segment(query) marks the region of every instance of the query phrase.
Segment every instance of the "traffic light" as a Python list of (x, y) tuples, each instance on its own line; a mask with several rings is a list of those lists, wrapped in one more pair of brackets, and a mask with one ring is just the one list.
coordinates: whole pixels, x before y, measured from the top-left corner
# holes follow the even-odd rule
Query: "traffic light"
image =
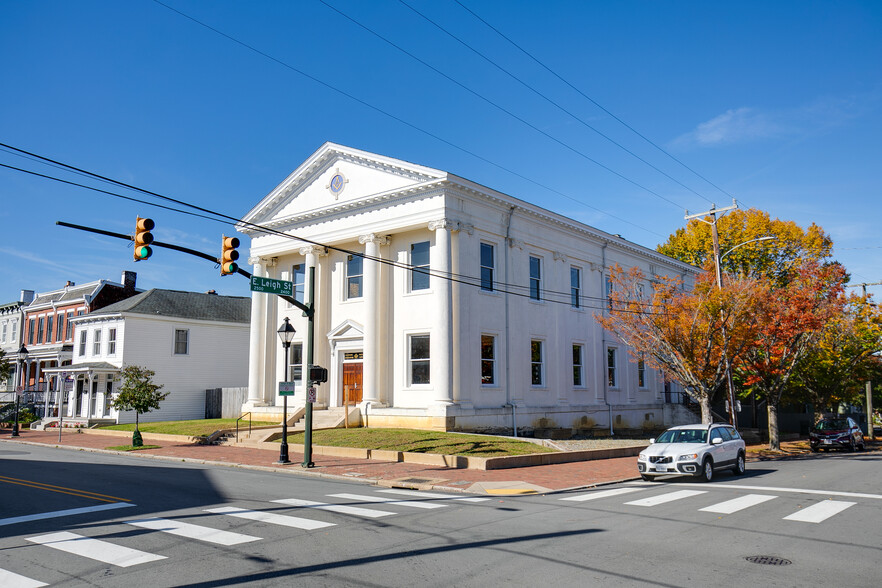
[(239, 254), (236, 249), (240, 243), (238, 238), (234, 237), (230, 237), (222, 236), (221, 274), (222, 276), (236, 273), (238, 270), (238, 265), (234, 262), (239, 258)]
[(137, 217), (136, 224), (136, 230), (134, 238), (134, 254), (133, 252), (134, 261), (139, 261), (148, 259), (152, 254), (152, 249), (148, 246), (154, 241), (153, 236), (150, 231), (154, 228), (155, 224), (153, 219)]
[(312, 383), (323, 383), (328, 381), (328, 370), (320, 366), (313, 365), (309, 367), (309, 381)]

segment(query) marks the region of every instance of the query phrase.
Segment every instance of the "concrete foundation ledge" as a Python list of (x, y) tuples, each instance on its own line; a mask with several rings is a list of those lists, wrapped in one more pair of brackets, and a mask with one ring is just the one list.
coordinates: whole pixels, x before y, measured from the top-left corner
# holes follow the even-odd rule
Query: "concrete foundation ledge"
[[(201, 444), (206, 442), (211, 436), (189, 436), (141, 432), (142, 439), (145, 443), (149, 441), (171, 441), (181, 443)], [(83, 433), (82, 434), (109, 436), (132, 439), (133, 431), (124, 431), (101, 429), (87, 429), (68, 430), (63, 428), (64, 435)]]

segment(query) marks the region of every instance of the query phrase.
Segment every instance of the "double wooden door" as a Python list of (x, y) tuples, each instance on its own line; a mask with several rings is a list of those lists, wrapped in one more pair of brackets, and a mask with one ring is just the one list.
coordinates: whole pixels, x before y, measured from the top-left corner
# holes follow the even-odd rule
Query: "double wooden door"
[(363, 363), (343, 363), (343, 381), (344, 403), (354, 404), (362, 401), (362, 383)]

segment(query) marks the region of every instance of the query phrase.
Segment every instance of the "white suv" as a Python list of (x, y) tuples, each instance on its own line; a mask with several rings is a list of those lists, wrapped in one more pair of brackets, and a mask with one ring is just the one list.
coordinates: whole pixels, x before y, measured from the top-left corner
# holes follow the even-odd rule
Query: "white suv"
[(703, 424), (678, 426), (667, 430), (657, 438), (650, 440), (650, 446), (638, 455), (638, 470), (643, 480), (652, 480), (659, 475), (692, 475), (708, 482), (713, 478), (714, 472), (723, 469), (731, 469), (735, 475), (742, 475), (745, 471), (745, 443), (735, 428), (727, 424), (714, 423), (709, 425)]

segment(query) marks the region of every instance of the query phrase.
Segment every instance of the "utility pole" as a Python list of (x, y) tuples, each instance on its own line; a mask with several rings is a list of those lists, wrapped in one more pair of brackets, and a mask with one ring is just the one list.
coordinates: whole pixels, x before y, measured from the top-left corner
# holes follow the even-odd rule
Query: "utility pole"
[[(718, 231), (717, 228), (717, 214), (727, 212), (738, 208), (737, 202), (734, 198), (731, 206), (723, 208), (717, 208), (713, 203), (710, 210), (700, 213), (690, 215), (688, 209), (683, 220), (697, 219), (710, 225), (711, 227), (716, 278), (718, 289), (722, 291), (721, 260)], [(728, 392), (728, 405), (729, 421), (731, 425), (737, 427), (736, 421), (734, 399), (734, 385), (732, 379), (731, 368), (729, 360), (724, 347), (723, 351)], [(725, 326), (722, 326), (723, 334), (725, 340)], [(710, 221), (705, 220), (706, 215), (711, 217)]]
[(864, 283), (847, 285), (846, 287), (862, 287), (862, 295), (867, 298), (867, 286), (871, 286), (882, 285), (882, 282), (876, 282), (874, 283)]

